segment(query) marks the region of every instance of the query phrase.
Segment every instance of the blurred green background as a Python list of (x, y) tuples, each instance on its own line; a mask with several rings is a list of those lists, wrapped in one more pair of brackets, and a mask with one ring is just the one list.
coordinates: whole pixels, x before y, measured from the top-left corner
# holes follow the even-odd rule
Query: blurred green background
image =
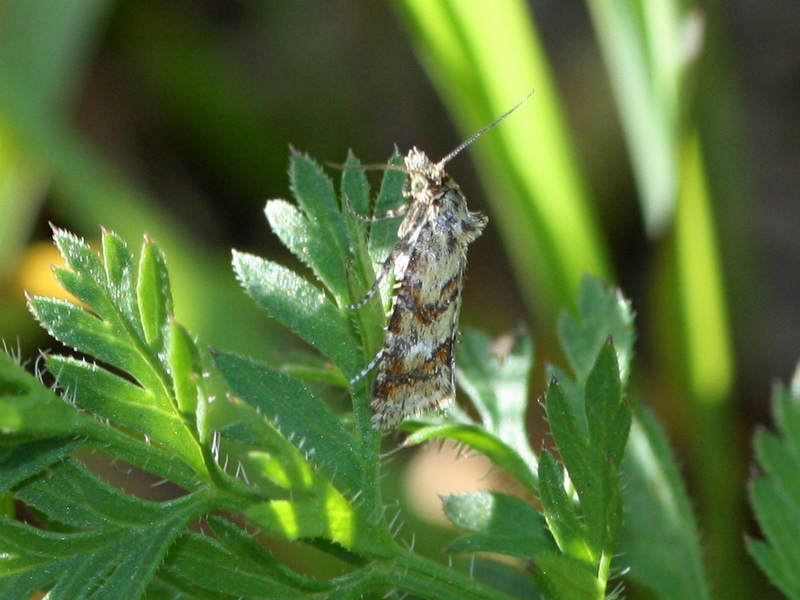
[[(448, 167), (475, 208), (490, 213), (490, 228), (471, 250), (462, 322), (498, 335), (525, 320), (537, 338), (539, 362), (561, 360), (554, 347), (555, 314), (571, 302), (583, 272), (602, 275), (622, 288), (638, 312), (638, 348), (633, 394), (654, 406), (667, 425), (695, 497), (715, 596), (737, 598), (764, 597), (767, 588), (743, 552), (743, 533), (758, 535), (745, 504), (752, 428), (768, 421), (768, 398), (774, 378), (788, 379), (800, 352), (800, 245), (797, 191), (800, 187), (800, 4), (787, 0), (772, 3), (602, 0), (403, 1), (99, 0), (0, 0), (0, 337), (28, 358), (51, 345), (25, 310), (23, 293), (54, 294), (48, 265), (56, 262), (48, 222), (95, 241), (102, 226), (115, 230), (135, 246), (146, 232), (164, 248), (171, 269), (178, 316), (204, 343), (275, 360), (296, 343), (240, 294), (229, 265), (231, 247), (291, 261), (268, 230), (262, 212), (266, 198), (289, 197), (286, 172), (290, 145), (322, 161), (343, 162), (349, 148), (366, 163), (383, 163), (397, 144), (402, 153), (415, 144), (437, 159), (535, 89), (527, 104)], [(540, 413), (529, 416), (533, 435), (542, 428)], [(532, 390), (542, 390), (541, 365)]]

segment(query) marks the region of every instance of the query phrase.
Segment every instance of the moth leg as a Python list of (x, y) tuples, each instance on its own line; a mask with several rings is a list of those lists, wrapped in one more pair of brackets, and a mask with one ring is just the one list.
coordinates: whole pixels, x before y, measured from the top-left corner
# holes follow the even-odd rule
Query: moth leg
[(351, 205), (347, 203), (346, 208), (351, 215), (364, 222), (372, 223), (387, 219), (403, 216), (408, 211), (409, 203), (404, 204), (396, 208), (391, 209), (380, 215), (373, 215), (371, 216), (363, 215), (354, 211)]
[(368, 217), (373, 221), (376, 221), (403, 216), (408, 210), (411, 203), (407, 202), (393, 209), (388, 210), (381, 215), (373, 215), (372, 217)]
[(399, 243), (391, 252), (382, 265), (380, 270), (376, 277), (375, 281), (362, 299), (356, 302), (347, 305), (348, 308), (354, 310), (360, 309), (368, 303), (378, 290), (381, 282), (389, 273), (393, 267), (398, 255), (407, 250), (405, 244)]
[(355, 211), (346, 194), (343, 198), (343, 207), (345, 212), (361, 221), (371, 223), (391, 218), (402, 216), (407, 212), (410, 202), (407, 202), (393, 209), (387, 211), (381, 215), (364, 215)]
[(364, 378), (376, 366), (383, 356), (385, 350), (381, 349), (365, 368), (360, 371), (356, 376), (349, 380), (349, 385), (353, 385)]

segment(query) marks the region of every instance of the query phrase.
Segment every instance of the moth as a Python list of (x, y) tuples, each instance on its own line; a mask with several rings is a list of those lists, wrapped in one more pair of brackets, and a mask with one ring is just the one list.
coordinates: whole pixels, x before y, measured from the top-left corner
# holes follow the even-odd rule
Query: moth
[(397, 233), (399, 240), (384, 262), (375, 282), (362, 300), (350, 306), (356, 309), (365, 305), (376, 292), (383, 277), (393, 274), (393, 285), (383, 347), (377, 355), (353, 381), (358, 381), (379, 364), (371, 389), (372, 426), (381, 431), (393, 430), (405, 419), (432, 410), (445, 410), (455, 401), (455, 350), (468, 246), (480, 236), (489, 221), (485, 214), (469, 211), (465, 198), (458, 185), (445, 171), (446, 164), (472, 142), (510, 115), (530, 97), (531, 91), (520, 103), (436, 163), (414, 146), (403, 159), (409, 183), (404, 194), (409, 200), (405, 205), (385, 216), (405, 214)]

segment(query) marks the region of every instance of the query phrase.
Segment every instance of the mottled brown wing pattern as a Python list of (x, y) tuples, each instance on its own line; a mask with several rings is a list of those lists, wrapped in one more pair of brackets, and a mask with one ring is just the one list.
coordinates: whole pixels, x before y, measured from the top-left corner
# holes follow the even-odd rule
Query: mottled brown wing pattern
[(446, 408), (455, 399), (455, 365), (454, 350), (458, 335), (458, 324), (467, 248), (482, 232), (488, 222), (485, 215), (469, 212), (465, 199), (458, 186), (444, 171), (445, 165), (471, 143), (509, 116), (531, 96), (532, 90), (513, 108), (457, 147), (437, 163), (432, 163), (424, 153), (414, 147), (405, 158), (405, 172), (409, 175), (408, 204), (391, 214), (406, 214), (398, 230), (399, 241), (384, 263), (372, 287), (362, 299), (350, 305), (352, 309), (360, 309), (375, 295), (382, 280), (393, 272), (394, 285), (383, 348), (371, 362), (352, 380), (351, 385), (364, 377), (379, 363), (379, 368), (372, 386), (372, 425), (379, 430), (391, 430), (406, 418), (428, 410)]
[(384, 267), (384, 273), (394, 272), (394, 284), (391, 308), (389, 312), (384, 346), (379, 356), (379, 368), (372, 386), (372, 423), (378, 430), (392, 430), (404, 419), (429, 410), (447, 408), (455, 399), (454, 348), (457, 337), (467, 246), (480, 235), (488, 220), (483, 214), (468, 212), (465, 199), (457, 185), (444, 171), (444, 163), (431, 163), (425, 154), (415, 148), (410, 151), (405, 160), (410, 179), (410, 205), (398, 232), (400, 239)]

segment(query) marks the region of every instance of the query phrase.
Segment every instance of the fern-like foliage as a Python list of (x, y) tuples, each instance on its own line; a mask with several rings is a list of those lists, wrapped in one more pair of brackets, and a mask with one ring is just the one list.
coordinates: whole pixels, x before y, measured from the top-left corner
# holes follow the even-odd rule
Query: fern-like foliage
[[(388, 169), (374, 203), (358, 159), (348, 156), (338, 191), (323, 170), (309, 157), (293, 153), (289, 172), (296, 203), (271, 200), (264, 211), (273, 230), (312, 277), (257, 256), (234, 252), (233, 267), (245, 291), (274, 318), (314, 348), (316, 354), (301, 362), (267, 365), (230, 351), (206, 351), (175, 318), (166, 261), (155, 243), (146, 237), (137, 258), (113, 232), (103, 231), (99, 256), (85, 241), (56, 228), (53, 236), (67, 264), (54, 275), (75, 301), (31, 297), (29, 308), (51, 335), (77, 352), (71, 356), (46, 355), (43, 363), (57, 384), (50, 390), (7, 355), (0, 353), (0, 489), (5, 500), (0, 521), (0, 597), (21, 600), (46, 590), (49, 600), (165, 598), (354, 598), (390, 591), (443, 600), (528, 597), (533, 588), (550, 598), (600, 599), (614, 594), (612, 561), (621, 538), (637, 539), (637, 529), (624, 529), (625, 507), (640, 502), (656, 513), (686, 502), (677, 476), (669, 488), (671, 502), (647, 501), (652, 476), (670, 482), (671, 457), (652, 423), (639, 442), (650, 462), (624, 455), (634, 412), (625, 397), (633, 340), (632, 314), (627, 301), (595, 279), (585, 279), (576, 316), (564, 315), (558, 329), (570, 370), (551, 368), (544, 403), (554, 446), (539, 453), (530, 448), (525, 423), (534, 353), (532, 339), (521, 330), (496, 343), (479, 331), (465, 330), (458, 348), (459, 383), (478, 418), (458, 410), (403, 423), (406, 446), (444, 437), (482, 452), (517, 483), (517, 493), (484, 492), (444, 497), (444, 514), (464, 533), (445, 548), (453, 554), (495, 553), (518, 559), (527, 587), (494, 587), (416, 553), (396, 541), (385, 515), (381, 489), (381, 435), (370, 426), (369, 378), (355, 378), (381, 349), (389, 283), (361, 310), (347, 307), (364, 295), (396, 240), (397, 221), (366, 222), (355, 213), (383, 213), (402, 202), (403, 173)], [(99, 478), (79, 459), (87, 452), (101, 453), (116, 461), (124, 461), (178, 486), (184, 492), (172, 501), (152, 502), (128, 494)], [(342, 561), (343, 576), (319, 580), (297, 572), (271, 555), (263, 541), (273, 538), (309, 545)], [(695, 557), (696, 544), (690, 510), (684, 512), (690, 524), (671, 545), (680, 557)], [(352, 397), (352, 413), (337, 415), (324, 400), (330, 390)], [(643, 568), (641, 581), (658, 593), (666, 589), (664, 572)], [(669, 525), (631, 521), (650, 535), (667, 530)], [(702, 599), (702, 577), (678, 589)], [(648, 563), (635, 557), (625, 563), (632, 569)], [(624, 486), (623, 458), (630, 463)]]
[(789, 598), (800, 599), (800, 541), (797, 534), (800, 529), (800, 370), (789, 387), (777, 386), (773, 394), (773, 413), (779, 434), (761, 431), (756, 434), (755, 447), (758, 464), (762, 472), (750, 482), (750, 499), (766, 540), (748, 540), (747, 547), (751, 555), (773, 583)]

